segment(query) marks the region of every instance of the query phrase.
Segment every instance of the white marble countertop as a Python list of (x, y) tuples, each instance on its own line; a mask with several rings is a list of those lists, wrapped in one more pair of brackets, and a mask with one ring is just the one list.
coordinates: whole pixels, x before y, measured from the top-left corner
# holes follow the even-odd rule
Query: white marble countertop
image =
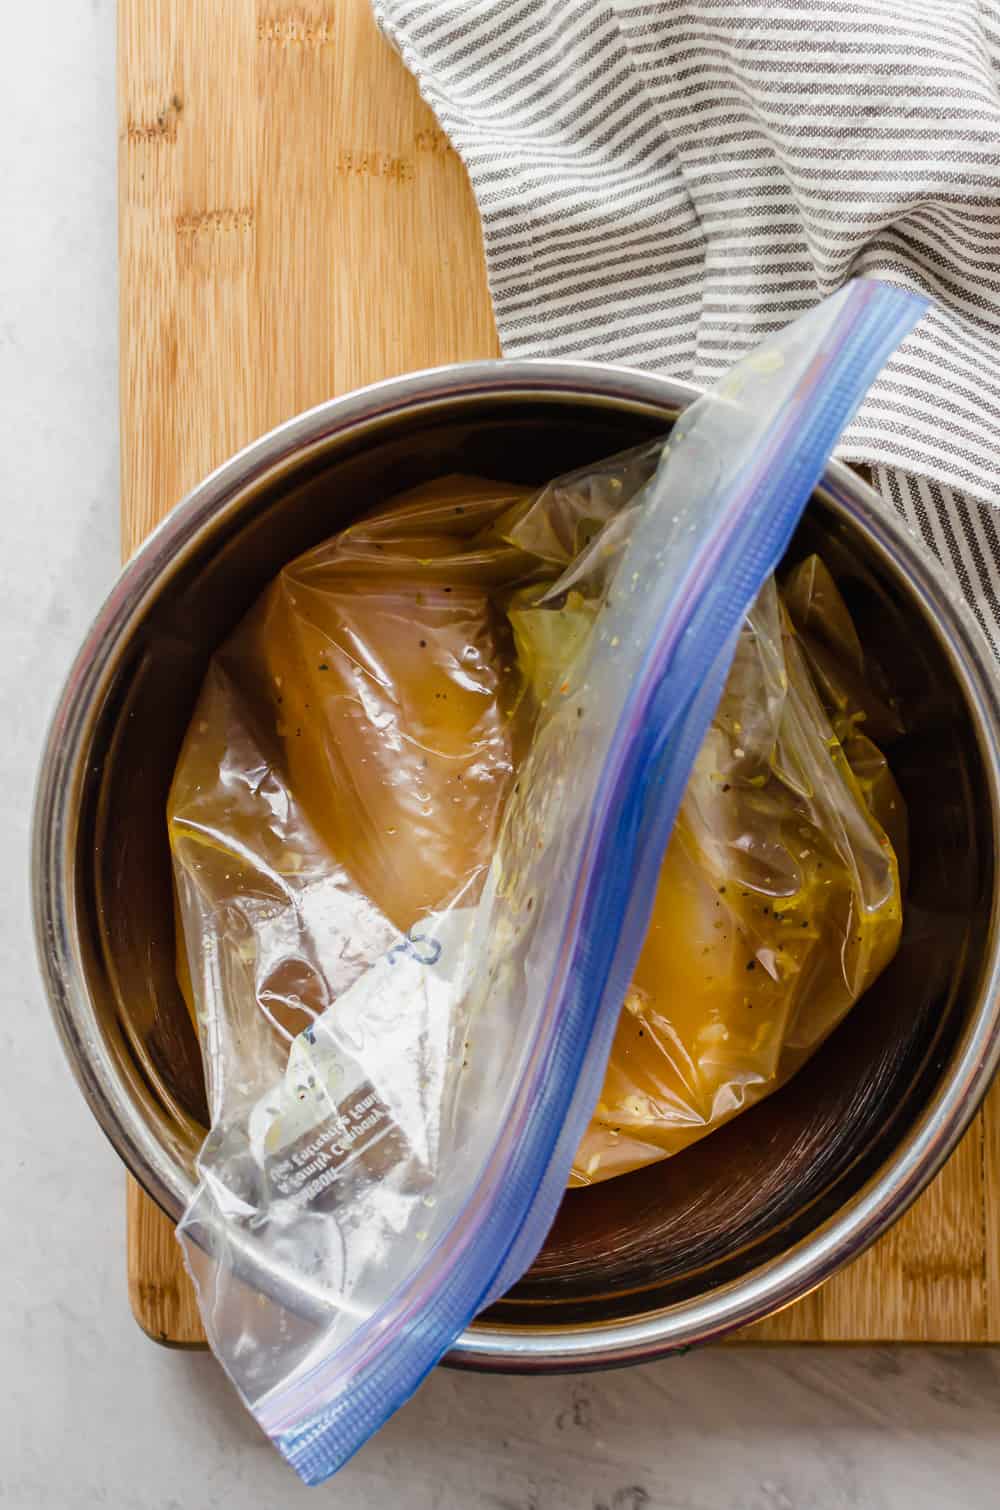
[(69, 1078), (42, 999), (30, 934), (25, 876), (30, 789), (47, 710), (84, 626), (114, 576), (117, 554), (114, 0), (42, 0), (5, 11), (0, 66), (0, 415), (4, 581), (0, 622), (6, 708), (6, 776), (0, 786), (3, 868), (0, 883), (0, 1068), (5, 1134), (0, 1173), (5, 1215), (0, 1255), (0, 1504), (16, 1509), (207, 1510), (313, 1503), (387, 1510), (672, 1510), (972, 1510), (1000, 1505), (1000, 1356), (991, 1350), (720, 1349), (614, 1374), (549, 1380), (486, 1378), (441, 1371), (330, 1486), (302, 1490), (258, 1434), (208, 1356), (166, 1352), (148, 1342), (131, 1320), (125, 1292), (123, 1174)]

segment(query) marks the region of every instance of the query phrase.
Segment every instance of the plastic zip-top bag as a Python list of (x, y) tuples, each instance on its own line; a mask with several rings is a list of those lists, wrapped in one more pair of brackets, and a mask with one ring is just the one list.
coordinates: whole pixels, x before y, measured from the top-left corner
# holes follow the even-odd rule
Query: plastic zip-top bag
[[(875, 281), (854, 282), (752, 352), (680, 417), (664, 446), (615, 462), (589, 513), (560, 494), (458, 481), (399, 505), (389, 534), (362, 523), (288, 567), (213, 661), (179, 761), (168, 811), (180, 922), (178, 972), (199, 1024), (211, 1114), (195, 1195), (178, 1229), (211, 1345), (256, 1419), (307, 1483), (326, 1479), (405, 1401), (475, 1316), (523, 1275), (540, 1249), (571, 1176), (585, 1184), (623, 1135), (598, 1106), (613, 1044), (664, 873), (664, 855), (685, 844), (686, 863), (709, 875), (726, 862), (727, 822), (714, 808), (720, 774), (735, 771), (766, 823), (842, 834), (829, 853), (858, 940), (824, 1011), (794, 1041), (783, 1018), (746, 1083), (775, 1084), (827, 1033), (894, 948), (900, 894), (894, 855), (867, 795), (892, 803), (891, 775), (849, 712), (863, 669), (822, 571), (765, 590), (837, 439), (886, 359), (925, 309), (923, 299)], [(760, 725), (736, 744), (726, 703), (749, 654), (765, 692)], [(804, 929), (795, 945), (752, 945), (774, 977), (822, 968)], [(773, 711), (781, 701), (809, 747), (853, 740), (857, 769), (839, 755), (811, 767)], [(683, 1113), (703, 1132), (740, 1108), (708, 1080), (705, 1104)], [(796, 904), (824, 884), (802, 860), (783, 893)], [(626, 1167), (644, 1161), (642, 1132)]]

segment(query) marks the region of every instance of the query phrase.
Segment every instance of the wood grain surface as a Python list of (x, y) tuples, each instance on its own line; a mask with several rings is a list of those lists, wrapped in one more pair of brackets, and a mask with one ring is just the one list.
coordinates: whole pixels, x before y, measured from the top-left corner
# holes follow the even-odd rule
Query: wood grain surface
[[(126, 558), (173, 504), (211, 469), (263, 431), (314, 403), (374, 380), (421, 367), (498, 354), (476, 210), (463, 170), (399, 59), (377, 33), (366, 0), (302, 0), (297, 5), (248, 0), (119, 0), (119, 46), (122, 543)], [(1000, 1090), (995, 1089), (984, 1111), (936, 1183), (878, 1247), (810, 1297), (745, 1334), (756, 1341), (1000, 1341)], [(196, 1346), (204, 1338), (168, 1221), (131, 1182), (128, 1199), (128, 1290), (136, 1319), (153, 1339)]]

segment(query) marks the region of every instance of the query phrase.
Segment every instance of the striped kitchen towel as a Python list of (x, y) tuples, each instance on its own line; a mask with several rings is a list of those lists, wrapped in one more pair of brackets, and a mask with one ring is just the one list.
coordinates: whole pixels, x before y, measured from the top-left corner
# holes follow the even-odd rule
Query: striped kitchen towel
[(402, 55), (469, 171), (482, 217), (491, 290), (503, 349), (508, 355), (586, 358), (633, 365), (706, 384), (742, 352), (854, 275), (878, 276), (931, 294), (936, 305), (892, 359), (839, 448), (841, 458), (870, 465), (881, 493), (955, 574), (998, 655), (1000, 645), (1000, 269), (1000, 0), (384, 0), (372, 0), (380, 24)]

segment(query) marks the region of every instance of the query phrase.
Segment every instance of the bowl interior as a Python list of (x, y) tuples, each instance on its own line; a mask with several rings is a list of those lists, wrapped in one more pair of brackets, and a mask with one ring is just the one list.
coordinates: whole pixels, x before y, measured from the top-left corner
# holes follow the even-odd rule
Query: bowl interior
[[(786, 1248), (842, 1205), (898, 1144), (947, 1067), (950, 1052), (968, 1018), (983, 967), (993, 876), (993, 821), (974, 727), (942, 646), (894, 570), (829, 492), (820, 490), (792, 547), (791, 559), (817, 547), (836, 570), (866, 645), (875, 646), (903, 703), (909, 733), (892, 750), (892, 763), (912, 815), (912, 863), (903, 942), (895, 962), (827, 1044), (785, 1089), (674, 1160), (566, 1197), (544, 1250), (529, 1274), (492, 1312), (490, 1319), (515, 1326), (622, 1319), (711, 1290)], [(667, 415), (645, 406), (526, 396), (476, 402), (390, 422), (320, 448), (284, 475), (259, 485), (213, 525), (160, 585), (93, 726), (76, 849), (75, 898), (87, 983), (137, 1106), (173, 1159), (190, 1169), (206, 1119), (199, 1050), (175, 980), (173, 910), (164, 812), (173, 765), (209, 657), (283, 563), (402, 488), (458, 469), (513, 482), (537, 482), (662, 432)]]

